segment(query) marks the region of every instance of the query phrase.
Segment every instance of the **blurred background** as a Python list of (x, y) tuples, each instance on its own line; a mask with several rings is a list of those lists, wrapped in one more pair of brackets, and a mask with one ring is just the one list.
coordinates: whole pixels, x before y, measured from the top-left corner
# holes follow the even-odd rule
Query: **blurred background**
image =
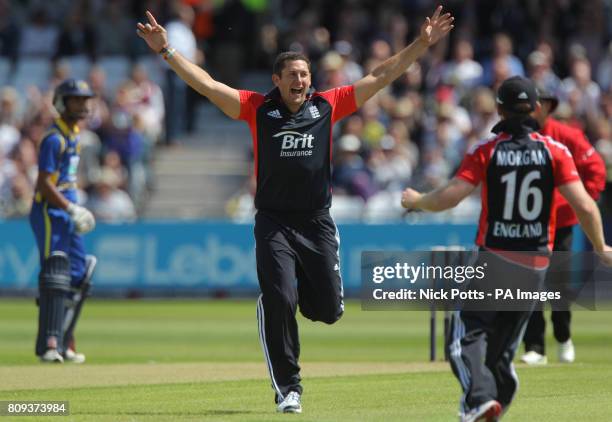
[[(554, 117), (582, 129), (607, 163), (608, 183), (599, 204), (606, 220), (611, 219), (612, 207), (612, 0), (497, 0), (436, 1), (422, 0), (281, 0), (56, 0), (0, 0), (0, 294), (18, 294), (35, 289), (39, 261), (27, 220), (37, 173), (37, 145), (55, 115), (51, 103), (53, 88), (66, 77), (87, 79), (96, 93), (92, 112), (81, 133), (80, 201), (94, 213), (100, 223), (96, 231), (86, 237), (88, 249), (99, 257), (98, 290), (136, 296), (158, 291), (166, 295), (198, 293), (220, 295), (257, 291), (252, 233), (254, 183), (250, 132), (245, 123), (232, 121), (180, 81), (135, 33), (135, 25), (149, 9), (168, 32), (171, 44), (184, 55), (209, 71), (213, 77), (234, 87), (264, 92), (272, 88), (270, 66), (279, 51), (292, 50), (306, 53), (313, 62), (313, 84), (319, 91), (354, 82), (414, 39), (424, 18), (440, 3), (456, 17), (456, 28), (403, 76), (334, 128), (333, 216), (341, 226), (343, 273), (348, 293), (359, 288), (361, 250), (380, 249), (424, 249), (436, 245), (472, 245), (480, 206), (478, 192), (452, 211), (440, 214), (404, 213), (399, 204), (400, 192), (406, 185), (429, 191), (453, 176), (467, 148), (488, 135), (497, 118), (494, 92), (501, 81), (513, 75), (527, 75), (561, 100)], [(582, 236), (577, 236), (576, 248), (584, 248)]]

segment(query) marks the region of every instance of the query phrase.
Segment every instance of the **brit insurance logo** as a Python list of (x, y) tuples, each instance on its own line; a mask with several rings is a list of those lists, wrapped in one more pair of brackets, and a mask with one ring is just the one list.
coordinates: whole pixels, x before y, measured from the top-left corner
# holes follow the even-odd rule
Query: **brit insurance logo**
[(281, 147), (280, 157), (296, 157), (311, 156), (314, 148), (313, 144), (314, 136), (311, 134), (303, 134), (293, 131), (284, 131), (273, 135), (273, 138), (281, 138), (282, 142)]

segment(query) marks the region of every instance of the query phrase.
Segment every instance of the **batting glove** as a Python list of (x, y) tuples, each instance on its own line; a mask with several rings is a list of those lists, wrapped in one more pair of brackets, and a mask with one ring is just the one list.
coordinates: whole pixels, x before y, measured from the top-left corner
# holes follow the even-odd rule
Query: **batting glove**
[(95, 228), (95, 219), (93, 215), (90, 211), (83, 207), (73, 203), (70, 203), (66, 210), (74, 224), (77, 233), (83, 234), (87, 233), (91, 231)]

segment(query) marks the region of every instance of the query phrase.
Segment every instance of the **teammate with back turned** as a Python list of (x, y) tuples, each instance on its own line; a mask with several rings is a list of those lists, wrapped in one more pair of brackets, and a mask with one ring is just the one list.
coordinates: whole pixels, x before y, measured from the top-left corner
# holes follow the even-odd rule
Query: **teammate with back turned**
[(39, 171), (34, 199), (30, 215), (30, 223), (39, 251), (41, 267), (39, 278), (39, 308), (38, 331), (35, 352), (42, 362), (52, 362), (61, 363), (65, 360), (77, 363), (84, 363), (85, 355), (76, 352), (74, 342), (74, 330), (91, 283), (91, 278), (97, 261), (93, 255), (86, 255), (81, 235), (90, 231), (95, 227), (95, 220), (91, 212), (77, 204), (77, 175), (80, 153), (78, 122), (87, 117), (89, 99), (94, 95), (85, 81), (69, 79), (60, 84), (55, 90), (53, 103), (60, 116), (40, 141), (38, 161)]
[[(581, 182), (570, 152), (564, 145), (536, 132), (538, 124), (529, 114), (541, 106), (535, 86), (529, 79), (514, 77), (503, 82), (497, 93), (498, 111), (502, 119), (493, 129), (495, 136), (476, 145), (468, 151), (456, 176), (444, 186), (430, 193), (422, 194), (410, 188), (405, 190), (402, 196), (402, 204), (405, 208), (441, 211), (455, 206), (482, 183), (482, 208), (476, 242), (481, 251), (487, 251), (487, 280), (492, 283), (501, 275), (536, 286), (542, 286), (554, 239), (555, 220), (554, 193), (555, 186), (573, 208), (585, 232), (606, 265), (612, 265), (612, 248), (605, 243), (599, 210)], [(497, 420), (510, 406), (518, 385), (518, 379), (512, 363), (522, 332), (532, 311), (480, 311), (464, 309), (454, 313), (451, 324), (450, 356), (452, 369), (464, 392), (460, 402), (460, 417), (464, 422)], [(474, 265), (484, 265), (482, 253)]]
[(331, 324), (340, 318), (344, 310), (342, 282), (340, 276), (338, 231), (329, 213), (331, 202), (331, 136), (333, 124), (353, 112), (372, 96), (403, 74), (428, 48), (451, 30), (453, 18), (447, 13), (443, 15), (441, 6), (425, 20), (415, 41), (374, 69), (371, 73), (352, 85), (319, 92), (312, 90), (310, 61), (304, 55), (292, 52), (280, 53), (274, 63), (272, 79), (275, 88), (266, 95), (232, 88), (216, 81), (205, 71), (182, 57), (168, 42), (165, 29), (147, 12), (148, 23), (137, 25), (138, 33), (155, 53), (160, 53), (178, 75), (195, 90), (208, 98), (230, 118), (244, 120), (249, 124), (253, 140), (257, 186), (255, 201), (256, 208), (255, 229), (257, 272), (262, 293), (258, 301), (257, 311), (259, 333), (279, 412), (298, 413), (302, 411), (301, 400), (302, 388), (298, 361), (300, 349), (296, 317), (297, 306), (306, 318)]

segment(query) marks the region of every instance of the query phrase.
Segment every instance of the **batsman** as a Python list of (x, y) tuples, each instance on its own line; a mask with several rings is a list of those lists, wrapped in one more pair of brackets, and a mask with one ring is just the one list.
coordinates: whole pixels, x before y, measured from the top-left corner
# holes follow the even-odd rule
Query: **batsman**
[(85, 81), (69, 79), (60, 84), (55, 90), (53, 104), (59, 115), (42, 139), (39, 145), (38, 160), (39, 172), (36, 184), (36, 190), (30, 215), (30, 222), (39, 251), (41, 269), (39, 275), (39, 307), (38, 330), (35, 351), (41, 362), (63, 363), (64, 360), (83, 364), (85, 356), (75, 351), (74, 330), (84, 302), (90, 290), (92, 274), (96, 265), (96, 258), (91, 255), (86, 255), (81, 235), (95, 229), (95, 220), (91, 212), (77, 204), (77, 170), (80, 158), (79, 131), (78, 123), (88, 116), (89, 101), (94, 95)]

